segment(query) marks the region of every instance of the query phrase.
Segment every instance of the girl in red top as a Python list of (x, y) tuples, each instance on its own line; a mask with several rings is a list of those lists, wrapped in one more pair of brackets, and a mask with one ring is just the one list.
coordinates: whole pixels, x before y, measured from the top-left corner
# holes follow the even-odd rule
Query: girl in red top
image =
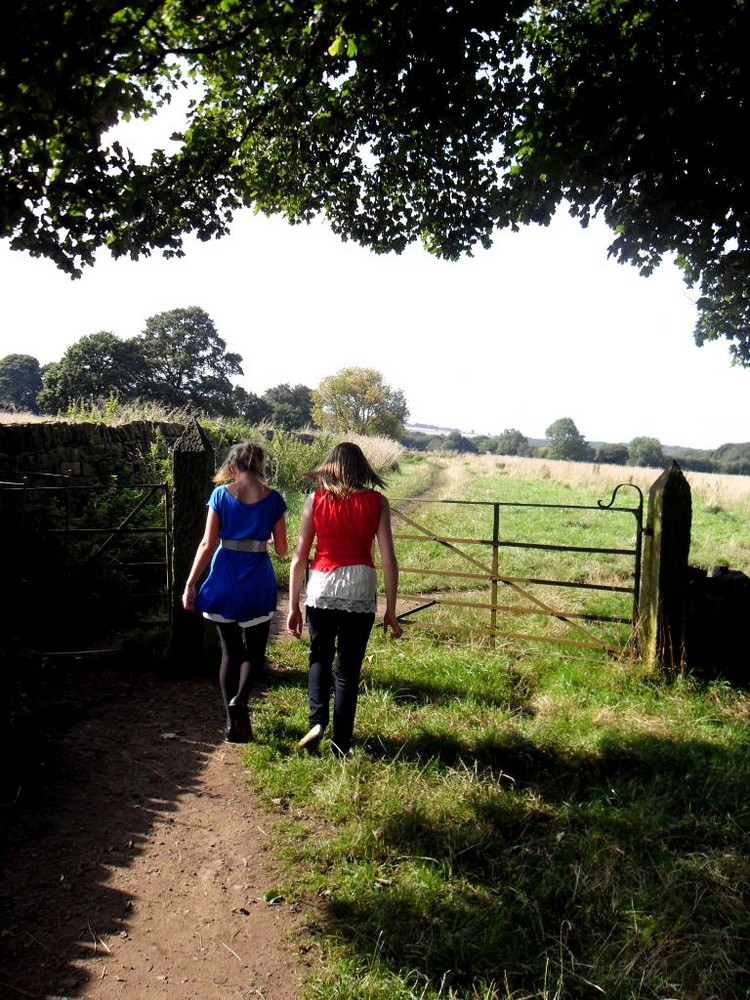
[(377, 475), (358, 446), (347, 441), (335, 447), (326, 461), (309, 475), (318, 489), (307, 498), (302, 515), (299, 538), (291, 565), (288, 628), (296, 637), (302, 633), (301, 591), (310, 551), (316, 542), (306, 590), (306, 617), (310, 636), (309, 679), (309, 731), (299, 742), (300, 747), (317, 748), (329, 720), (332, 673), (334, 682), (333, 751), (344, 756), (351, 746), (361, 666), (377, 608), (377, 579), (373, 559), (373, 542), (377, 537), (387, 599), (383, 624), (396, 638), (403, 633), (395, 613), (398, 579), (398, 567), (394, 548), (388, 499), (372, 487), (385, 487), (385, 481)]

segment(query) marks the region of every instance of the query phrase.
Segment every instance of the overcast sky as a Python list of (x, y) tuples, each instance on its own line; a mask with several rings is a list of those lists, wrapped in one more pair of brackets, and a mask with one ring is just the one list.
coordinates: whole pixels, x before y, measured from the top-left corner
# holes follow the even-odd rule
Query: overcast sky
[(334, 237), (323, 224), (296, 227), (247, 212), (239, 216), (229, 238), (205, 244), (190, 239), (184, 259), (113, 260), (106, 255), (74, 282), (48, 262), (0, 247), (0, 278), (3, 290), (3, 353), (28, 353), (45, 363), (57, 360), (79, 337), (105, 329), (124, 338), (140, 333), (148, 316), (171, 308), (199, 306), (208, 312), (229, 349), (242, 355), (244, 374), (239, 383), (257, 395), (282, 382), (316, 387), (322, 378), (350, 365), (376, 368), (407, 397), (411, 421), (492, 434), (514, 427), (529, 437), (542, 437), (553, 420), (570, 416), (588, 441), (628, 442), (638, 435), (658, 438), (662, 444), (714, 448), (725, 442), (750, 441), (750, 419), (747, 406), (750, 372), (733, 366), (725, 343), (696, 347), (692, 337), (696, 308), (674, 265), (665, 264), (650, 279), (605, 257), (610, 234), (602, 224), (583, 230), (564, 214), (549, 227), (499, 234), (493, 248), (456, 263), (438, 261), (415, 246), (400, 256), (380, 256)]

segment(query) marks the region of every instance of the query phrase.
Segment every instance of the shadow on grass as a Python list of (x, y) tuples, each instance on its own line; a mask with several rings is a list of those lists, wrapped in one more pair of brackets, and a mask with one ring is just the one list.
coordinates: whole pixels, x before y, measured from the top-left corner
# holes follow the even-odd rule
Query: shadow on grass
[(418, 739), (397, 747), (370, 739), (364, 753), (416, 764), (438, 759), (447, 769), (475, 760), (488, 779), (470, 786), (453, 818), (425, 803), (408, 803), (383, 817), (378, 832), (379, 859), (390, 878), (335, 890), (329, 901), (327, 932), (348, 943), (349, 953), (365, 966), (380, 964), (395, 974), (414, 969), (435, 991), (450, 986), (464, 995), (481, 983), (508, 983), (513, 996), (552, 996), (629, 998), (661, 997), (741, 999), (750, 995), (747, 944), (750, 934), (750, 864), (747, 859), (750, 834), (750, 767), (747, 747), (733, 751), (699, 740), (677, 741), (650, 735), (611, 736), (598, 754), (560, 754), (519, 738), (469, 747), (458, 738)]
[(369, 691), (376, 693), (388, 693), (394, 702), (418, 705), (454, 705), (458, 699), (470, 698), (474, 703), (523, 715), (529, 714), (530, 683), (528, 677), (505, 666), (498, 671), (495, 690), (490, 689), (489, 683), (472, 683), (463, 677), (460, 683), (447, 683), (443, 677), (429, 683), (421, 677), (417, 680), (399, 678), (397, 683), (386, 683), (369, 676), (365, 679)]
[[(569, 998), (608, 997), (612, 1000), (678, 997), (682, 1000), (748, 1000), (750, 979), (746, 958), (750, 929), (750, 755), (738, 739), (732, 748), (711, 741), (612, 731), (593, 751), (558, 746), (498, 728), (473, 738), (457, 729), (432, 732), (415, 728), (407, 740), (391, 740), (365, 729), (361, 718), (356, 727), (360, 750), (337, 777), (336, 812), (356, 814), (356, 846), (346, 849), (347, 834), (340, 830), (323, 853), (325, 870), (333, 867), (322, 925), (328, 940), (340, 943), (361, 981), (374, 969), (383, 970), (386, 982), (411, 975), (435, 998), (453, 988), (457, 997)], [(418, 705), (458, 703), (468, 692), (437, 681), (400, 679), (397, 688), (368, 679), (368, 693)], [(447, 785), (460, 801), (453, 807), (409, 788), (410, 775), (425, 775), (424, 786), (459, 772), (468, 776)], [(528, 703), (525, 678), (499, 678), (499, 692), (485, 703), (518, 710)], [(396, 806), (367, 806), (367, 785), (389, 780), (387, 769), (395, 764)], [(287, 716), (275, 719), (279, 750), (288, 752), (296, 735)], [(284, 670), (282, 685), (305, 689), (306, 670)], [(333, 862), (339, 850), (346, 851), (345, 861)], [(345, 986), (330, 995), (346, 996)], [(352, 768), (351, 786), (344, 776)]]

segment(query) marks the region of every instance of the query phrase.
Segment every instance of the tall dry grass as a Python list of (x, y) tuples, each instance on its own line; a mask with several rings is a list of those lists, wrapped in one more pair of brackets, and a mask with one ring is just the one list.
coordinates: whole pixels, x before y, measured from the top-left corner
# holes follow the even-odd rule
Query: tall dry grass
[[(482, 455), (471, 459), (480, 467), (484, 464), (487, 472), (501, 464), (505, 475), (526, 479), (547, 479), (569, 485), (593, 489), (600, 485), (613, 487), (621, 483), (632, 483), (646, 493), (662, 472), (658, 469), (642, 467), (611, 465), (510, 456)], [(744, 476), (686, 471), (684, 475), (693, 491), (698, 494), (707, 506), (723, 507), (750, 500), (750, 476)]]
[(63, 418), (57, 417), (53, 417), (25, 412), (14, 411), (12, 412), (0, 412), (0, 424), (22, 424), (48, 422), (60, 422)]
[(344, 439), (359, 446), (373, 468), (383, 475), (396, 468), (405, 451), (403, 446), (393, 439), (385, 436), (366, 436), (354, 434), (350, 434)]
[(139, 421), (148, 421), (166, 423), (184, 423), (188, 418), (188, 410), (169, 408), (155, 402), (141, 402), (123, 403), (112, 401), (90, 403), (82, 401), (71, 405), (66, 412), (54, 415), (25, 412), (0, 412), (0, 424), (59, 423), (101, 422), (113, 426)]
[[(459, 484), (465, 474), (461, 467), (467, 461), (479, 473), (489, 474), (500, 467), (505, 475), (522, 479), (546, 479), (576, 487), (595, 489), (602, 486), (612, 488), (621, 483), (633, 483), (646, 493), (661, 473), (659, 469), (555, 460), (550, 458), (485, 455), (459, 456), (445, 465), (442, 473), (448, 487)], [(112, 407), (105, 405), (81, 404), (64, 414), (55, 416), (35, 414), (28, 412), (0, 412), (0, 424), (44, 423), (85, 421), (102, 422), (115, 425), (140, 420), (160, 422), (185, 422), (188, 416), (185, 410), (172, 410), (155, 403), (120, 403)], [(750, 501), (750, 476), (744, 476), (685, 471), (685, 475), (693, 491), (699, 495), (707, 507), (718, 509)], [(359, 445), (375, 469), (382, 472), (396, 468), (406, 451), (400, 443), (388, 437), (377, 436), (369, 437), (353, 434), (345, 438)]]

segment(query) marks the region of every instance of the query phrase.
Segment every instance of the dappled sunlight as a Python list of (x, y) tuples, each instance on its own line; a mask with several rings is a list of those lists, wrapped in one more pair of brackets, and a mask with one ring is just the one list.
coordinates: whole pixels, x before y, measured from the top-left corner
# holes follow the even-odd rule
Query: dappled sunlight
[(598, 726), (606, 726), (612, 731), (633, 734), (635, 733), (660, 738), (669, 738), (669, 726), (661, 715), (646, 715), (624, 709), (618, 705), (603, 705), (592, 714), (592, 721)]

